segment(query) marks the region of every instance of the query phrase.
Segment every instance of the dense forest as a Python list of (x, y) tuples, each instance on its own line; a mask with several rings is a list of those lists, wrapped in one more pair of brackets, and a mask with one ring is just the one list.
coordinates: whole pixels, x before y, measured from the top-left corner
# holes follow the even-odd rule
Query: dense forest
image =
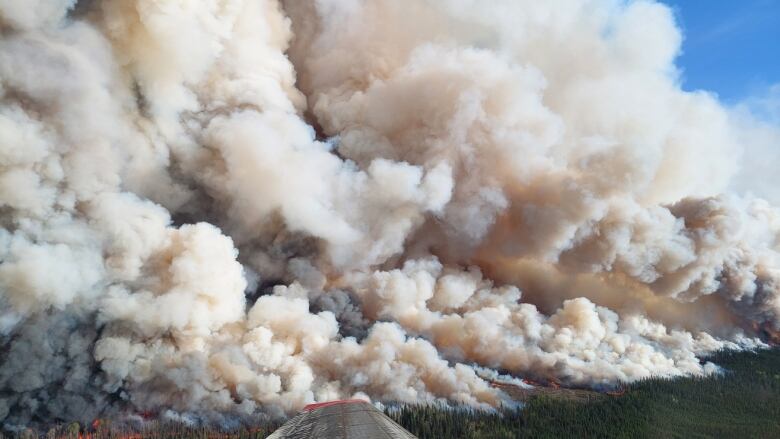
[[(541, 395), (530, 398), (522, 409), (482, 412), (461, 408), (446, 408), (431, 406), (406, 406), (386, 409), (388, 416), (422, 439), (461, 438), (566, 438), (570, 437), (617, 438), (780, 438), (780, 349), (755, 352), (721, 352), (707, 359), (721, 366), (724, 372), (713, 376), (670, 379), (651, 379), (627, 385), (621, 395), (602, 394), (587, 401), (550, 395)], [(18, 436), (78, 439), (174, 439), (183, 438), (262, 439), (277, 428), (278, 424), (253, 427), (231, 432), (223, 432), (171, 424), (150, 423), (142, 431), (131, 432), (114, 429), (107, 424), (86, 427), (73, 423), (41, 433), (31, 431), (23, 432)]]
[(620, 396), (606, 395), (588, 403), (573, 400), (541, 396), (532, 398), (522, 410), (488, 413), (427, 407), (406, 407), (389, 411), (390, 416), (421, 439), (442, 438), (566, 438), (570, 437), (619, 438), (780, 438), (780, 349), (756, 352), (722, 352), (707, 359), (721, 366), (725, 373), (716, 376), (669, 379), (651, 379), (626, 386), (626, 392)]

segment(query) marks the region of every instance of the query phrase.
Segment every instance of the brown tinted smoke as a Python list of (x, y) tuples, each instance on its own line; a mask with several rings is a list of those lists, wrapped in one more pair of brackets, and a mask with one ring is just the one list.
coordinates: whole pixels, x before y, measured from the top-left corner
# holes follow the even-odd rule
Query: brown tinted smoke
[(0, 420), (8, 429), (36, 422), (150, 414), (187, 422), (237, 420), (294, 413), (309, 402), (358, 397), (376, 402), (448, 402), (495, 407), (507, 398), (484, 379), (498, 371), (519, 377), (548, 378), (572, 385), (602, 386), (649, 377), (713, 373), (718, 367), (698, 359), (718, 348), (750, 348), (763, 344), (755, 328), (778, 328), (780, 308), (779, 216), (764, 176), (750, 167), (780, 134), (742, 108), (728, 108), (707, 92), (683, 92), (674, 62), (682, 37), (669, 8), (651, 1), (583, 0), (534, 1), (418, 0), (92, 0), (0, 0)]

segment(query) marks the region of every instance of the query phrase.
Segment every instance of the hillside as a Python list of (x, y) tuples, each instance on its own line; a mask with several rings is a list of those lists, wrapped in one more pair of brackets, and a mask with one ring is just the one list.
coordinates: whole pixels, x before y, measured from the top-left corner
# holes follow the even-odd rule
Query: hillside
[[(522, 410), (497, 413), (477, 412), (466, 409), (447, 409), (425, 406), (409, 406), (386, 411), (390, 417), (421, 439), (458, 438), (564, 438), (568, 437), (659, 438), (763, 438), (780, 437), (780, 349), (755, 352), (723, 352), (706, 359), (724, 367), (723, 375), (699, 378), (653, 379), (628, 385), (622, 395), (593, 394), (587, 398), (574, 398), (567, 391), (541, 392), (526, 398), (526, 405)], [(45, 436), (53, 438), (98, 439), (121, 438), (143, 439), (148, 438), (179, 438), (262, 439), (279, 425), (256, 426), (230, 433), (202, 428), (191, 428), (175, 425), (151, 423), (141, 432), (120, 431), (106, 427), (110, 424), (106, 422), (97, 428), (79, 428), (77, 423), (50, 430)], [(37, 433), (27, 432), (26, 437), (33, 437)]]

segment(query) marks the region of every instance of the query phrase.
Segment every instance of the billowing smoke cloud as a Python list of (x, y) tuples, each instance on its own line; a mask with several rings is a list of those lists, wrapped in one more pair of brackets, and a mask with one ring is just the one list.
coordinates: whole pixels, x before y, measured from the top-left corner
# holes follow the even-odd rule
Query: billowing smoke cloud
[(179, 419), (246, 419), (290, 413), (311, 402), (346, 397), (405, 402), (447, 401), (482, 406), (498, 406), (507, 398), (484, 379), (498, 373), (558, 380), (572, 385), (601, 386), (648, 377), (711, 373), (718, 367), (698, 359), (714, 349), (761, 346), (761, 332), (777, 330), (780, 320), (780, 217), (776, 208), (746, 191), (774, 198), (741, 163), (777, 132), (742, 108), (727, 109), (708, 93), (681, 91), (674, 61), (682, 40), (669, 8), (650, 1), (570, 0), (556, 2), (441, 0), (203, 0), (199, 2), (138, 0), (0, 0), (0, 418), (7, 429), (31, 423), (148, 413)]

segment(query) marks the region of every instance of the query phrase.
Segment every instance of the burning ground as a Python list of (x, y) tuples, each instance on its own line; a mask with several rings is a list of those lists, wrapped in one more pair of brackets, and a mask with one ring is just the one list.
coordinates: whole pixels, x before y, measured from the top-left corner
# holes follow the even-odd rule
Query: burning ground
[(682, 37), (669, 8), (651, 1), (565, 0), (554, 2), (439, 0), (204, 0), (199, 2), (136, 0), (0, 0), (0, 420), (7, 430), (39, 423), (151, 414), (163, 419), (194, 423), (256, 422), (293, 413), (308, 403), (345, 397), (410, 403), (445, 402), (483, 408), (500, 406), (509, 396), (484, 378), (491, 369), (534, 380), (548, 379), (570, 386), (603, 388), (647, 378), (712, 374), (719, 366), (699, 359), (715, 350), (753, 348), (776, 339), (780, 314), (780, 221), (769, 174), (757, 172), (780, 140), (780, 130), (738, 108), (725, 107), (711, 93), (682, 91), (674, 62)]

